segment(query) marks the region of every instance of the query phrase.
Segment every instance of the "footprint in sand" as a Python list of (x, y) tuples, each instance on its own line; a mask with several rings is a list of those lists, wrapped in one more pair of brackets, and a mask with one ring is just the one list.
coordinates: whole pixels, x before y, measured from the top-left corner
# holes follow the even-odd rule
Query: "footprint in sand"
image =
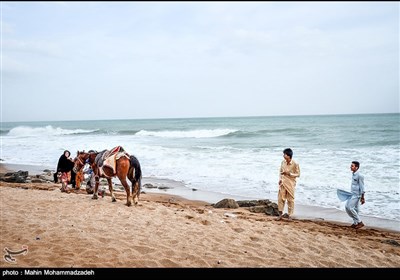
[(37, 235), (40, 235), (46, 231), (44, 230), (38, 229), (40, 230), (36, 230), (34, 233)]
[(298, 247), (292, 247), (291, 250), (293, 253), (303, 253), (306, 251), (302, 248)]
[(179, 267), (179, 264), (168, 259), (162, 259), (161, 261), (160, 259), (160, 264), (164, 267)]
[(138, 253), (142, 254), (146, 254), (154, 252), (155, 250), (147, 246), (133, 246), (133, 249), (137, 251)]
[(232, 228), (234, 231), (239, 233), (244, 231), (244, 229), (240, 228)]
[(261, 241), (260, 240), (260, 238), (256, 237), (250, 236), (250, 239), (255, 242)]

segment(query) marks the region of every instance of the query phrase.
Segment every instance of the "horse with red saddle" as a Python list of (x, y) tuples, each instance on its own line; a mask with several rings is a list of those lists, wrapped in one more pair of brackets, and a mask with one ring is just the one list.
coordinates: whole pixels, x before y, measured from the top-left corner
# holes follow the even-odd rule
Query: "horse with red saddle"
[[(78, 151), (75, 161), (74, 170), (76, 173), (82, 170), (86, 163), (89, 163), (94, 173), (96, 183), (92, 199), (97, 199), (98, 197), (99, 177), (106, 178), (109, 186), (109, 190), (112, 198), (112, 202), (116, 201), (113, 190), (112, 183), (112, 177), (118, 177), (126, 192), (127, 198), (126, 206), (131, 206), (133, 200), (136, 205), (138, 202), (140, 193), (142, 173), (140, 163), (136, 157), (127, 153), (120, 145), (110, 150), (104, 150), (100, 152), (90, 152)], [(132, 186), (132, 197), (131, 194), (131, 189), (127, 181), (128, 178)]]

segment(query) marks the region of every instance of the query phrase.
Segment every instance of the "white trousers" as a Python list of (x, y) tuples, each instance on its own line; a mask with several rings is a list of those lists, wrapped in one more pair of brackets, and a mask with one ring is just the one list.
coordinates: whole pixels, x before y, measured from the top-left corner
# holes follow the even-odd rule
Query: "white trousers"
[(348, 215), (353, 219), (353, 223), (356, 224), (360, 223), (361, 221), (360, 216), (359, 218), (359, 213), (360, 197), (356, 195), (354, 195), (349, 199), (347, 201), (345, 207), (345, 209)]

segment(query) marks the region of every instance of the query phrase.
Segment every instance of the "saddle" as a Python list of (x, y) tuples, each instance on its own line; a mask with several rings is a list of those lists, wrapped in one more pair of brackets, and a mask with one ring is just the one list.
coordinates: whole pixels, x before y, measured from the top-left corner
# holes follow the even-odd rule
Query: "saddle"
[(94, 161), (97, 166), (99, 167), (100, 175), (104, 175), (104, 176), (108, 177), (104, 172), (103, 168), (106, 167), (112, 170), (112, 174), (115, 175), (116, 173), (116, 161), (120, 158), (124, 156), (128, 158), (129, 160), (130, 156), (121, 146), (118, 146), (110, 150), (104, 150), (100, 152), (99, 152)]

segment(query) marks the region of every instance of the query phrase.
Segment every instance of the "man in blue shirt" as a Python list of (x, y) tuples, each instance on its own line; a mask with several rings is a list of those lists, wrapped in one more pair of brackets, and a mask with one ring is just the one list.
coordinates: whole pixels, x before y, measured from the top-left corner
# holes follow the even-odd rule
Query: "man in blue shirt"
[(352, 218), (354, 222), (351, 226), (353, 228), (358, 229), (364, 226), (364, 225), (360, 218), (359, 213), (359, 205), (365, 203), (364, 192), (365, 194), (364, 185), (364, 176), (359, 173), (359, 169), (360, 163), (357, 161), (352, 161), (351, 167), (351, 171), (353, 172), (352, 176), (351, 191), (352, 195), (347, 201), (345, 208), (348, 215)]

